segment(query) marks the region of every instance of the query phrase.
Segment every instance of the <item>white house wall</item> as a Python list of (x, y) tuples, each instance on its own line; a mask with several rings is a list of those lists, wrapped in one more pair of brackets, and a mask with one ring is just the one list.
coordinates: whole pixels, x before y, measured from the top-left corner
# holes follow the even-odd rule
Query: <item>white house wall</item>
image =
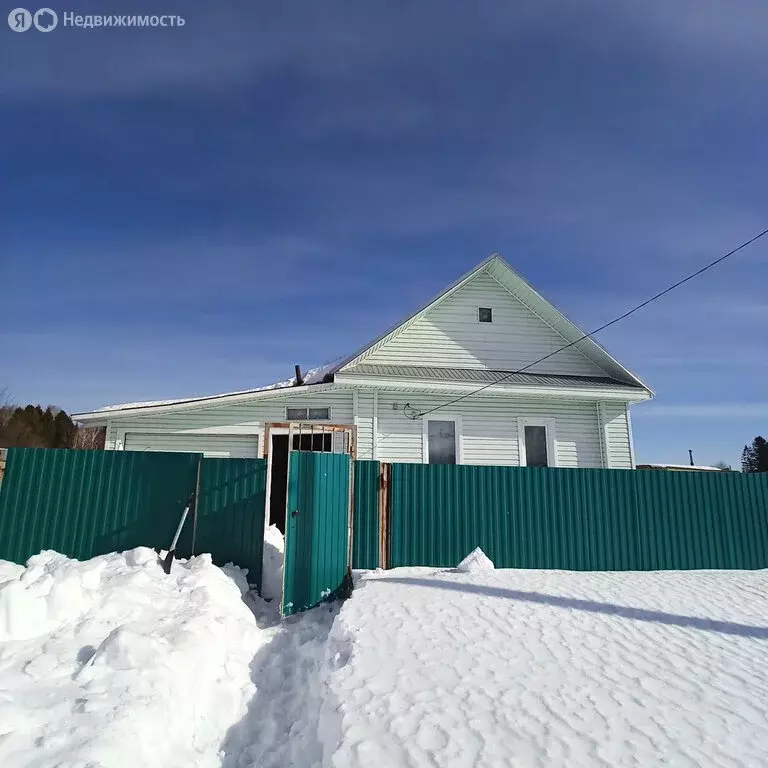
[[(461, 417), (461, 440), (462, 462), (466, 464), (503, 465), (519, 465), (518, 429), (518, 417), (553, 419), (555, 423), (557, 465), (561, 467), (601, 467), (600, 434), (595, 403), (552, 399), (542, 400), (519, 400), (477, 397), (469, 399), (431, 415), (437, 419), (442, 414)], [(406, 403), (418, 411), (423, 411), (445, 402), (445, 397), (412, 395), (400, 393), (380, 393), (378, 419), (378, 458), (383, 461), (398, 462), (423, 462), (422, 434), (423, 426), (422, 419), (411, 420), (404, 415), (402, 408)]]
[(357, 430), (358, 443), (357, 450), (357, 457), (360, 459), (370, 459), (374, 458), (373, 454), (374, 432), (374, 394), (370, 391), (361, 390), (358, 394), (358, 407)]
[(169, 413), (137, 415), (110, 420), (107, 430), (105, 448), (110, 449), (122, 449), (123, 435), (127, 432), (147, 432), (198, 434), (260, 435), (266, 422), (282, 422), (286, 420), (285, 406), (298, 407), (331, 407), (331, 423), (344, 424), (353, 424), (352, 394), (351, 390), (326, 391), (314, 394), (307, 390), (289, 390), (295, 394), (278, 397), (263, 398), (231, 405), (208, 406), (192, 409), (185, 409)]
[[(285, 421), (285, 406), (330, 406), (332, 423), (357, 424), (357, 456), (361, 459), (377, 458), (387, 462), (423, 462), (423, 420), (407, 418), (402, 411), (406, 403), (418, 413), (444, 403), (449, 396), (386, 391), (359, 390), (357, 396), (357, 415), (353, 410), (353, 393), (350, 388), (315, 393), (294, 390), (284, 396), (231, 405), (209, 406), (155, 415), (149, 414), (111, 419), (107, 428), (106, 449), (123, 449), (126, 433), (149, 433), (199, 435), (262, 435), (264, 423)], [(633, 464), (626, 406), (625, 402), (601, 402), (561, 399), (501, 398), (497, 396), (469, 398), (436, 413), (461, 417), (462, 462), (468, 464), (519, 465), (518, 417), (555, 420), (557, 466), (562, 467), (602, 467), (604, 462), (610, 468), (632, 468)]]
[[(491, 277), (486, 274), (480, 274), (392, 339), (383, 339), (364, 360), (371, 363), (513, 370), (529, 364), (563, 346), (566, 342), (561, 336)], [(605, 372), (592, 362), (576, 348), (572, 347), (531, 368), (530, 372), (604, 376)], [(493, 308), (493, 323), (478, 322), (478, 310), (480, 306)]]
[(634, 468), (630, 431), (626, 404), (621, 402), (614, 402), (606, 401), (601, 403), (603, 424), (607, 450), (607, 467), (612, 468), (630, 469)]

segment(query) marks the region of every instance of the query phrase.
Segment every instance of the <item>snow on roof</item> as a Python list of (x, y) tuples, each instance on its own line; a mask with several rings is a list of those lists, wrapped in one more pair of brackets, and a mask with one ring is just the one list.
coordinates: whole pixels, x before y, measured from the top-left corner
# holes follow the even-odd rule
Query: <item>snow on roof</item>
[[(98, 414), (140, 408), (156, 407), (194, 402), (202, 402), (215, 399), (240, 395), (244, 395), (271, 390), (291, 387), (295, 385), (296, 379), (293, 377), (289, 379), (251, 389), (212, 395), (164, 400), (144, 401), (116, 404), (102, 407), (87, 414)], [(334, 365), (325, 365), (307, 371), (303, 377), (303, 385), (309, 385), (322, 383), (324, 378), (332, 369)], [(74, 414), (75, 417), (87, 415), (83, 414)]]
[(702, 465), (678, 464), (650, 463), (637, 465), (637, 468), (660, 469), (686, 470), (693, 471), (722, 471), (721, 467)]

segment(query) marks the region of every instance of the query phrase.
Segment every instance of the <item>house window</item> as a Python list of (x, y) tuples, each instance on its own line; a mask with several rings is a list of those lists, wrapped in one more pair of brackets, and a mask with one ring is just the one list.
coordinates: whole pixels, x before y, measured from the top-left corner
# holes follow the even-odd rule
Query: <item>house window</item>
[(492, 308), (488, 307), (478, 307), (478, 319), (480, 323), (493, 323), (493, 313)]
[(519, 418), (518, 423), (518, 434), (520, 461), (520, 466), (539, 467), (551, 467), (556, 466), (555, 437), (554, 419), (539, 419)]
[(424, 463), (435, 464), (460, 464), (460, 420), (456, 418), (447, 418), (428, 418), (424, 420), (423, 435), (423, 455)]
[(326, 420), (330, 419), (330, 407), (286, 407), (286, 421), (305, 421)]

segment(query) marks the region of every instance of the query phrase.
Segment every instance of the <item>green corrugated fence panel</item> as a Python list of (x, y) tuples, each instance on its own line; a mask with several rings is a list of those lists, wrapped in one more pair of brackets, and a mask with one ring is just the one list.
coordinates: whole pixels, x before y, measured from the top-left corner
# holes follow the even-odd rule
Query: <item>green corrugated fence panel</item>
[(379, 509), (380, 465), (379, 461), (359, 460), (355, 462), (354, 482), (353, 545), (352, 567), (356, 569), (374, 569), (379, 567)]
[(499, 567), (581, 570), (639, 570), (707, 568), (768, 568), (768, 475), (618, 470), (392, 464), (390, 548), (392, 567), (414, 565), (453, 566), (479, 545)]
[(12, 448), (8, 450), (5, 475), (0, 490), (0, 558), (21, 563), (44, 549), (53, 549), (74, 558), (84, 559), (113, 551), (121, 551), (139, 546), (168, 547), (185, 504), (196, 484), (199, 456), (195, 454), (173, 454), (31, 448)]
[(289, 457), (288, 492), (282, 613), (288, 615), (304, 610), (336, 596), (343, 590), (348, 571), (349, 543), (350, 457), (346, 454), (291, 451)]
[(768, 567), (768, 474), (662, 472), (658, 471), (638, 471), (636, 480), (639, 534), (643, 569), (751, 569)]
[[(267, 463), (266, 459), (231, 459), (212, 458), (201, 460), (200, 479), (195, 537), (195, 553), (210, 552), (215, 564), (224, 565), (231, 562), (240, 567), (248, 569), (248, 581), (261, 589)], [(184, 550), (179, 552), (183, 557), (188, 550)]]

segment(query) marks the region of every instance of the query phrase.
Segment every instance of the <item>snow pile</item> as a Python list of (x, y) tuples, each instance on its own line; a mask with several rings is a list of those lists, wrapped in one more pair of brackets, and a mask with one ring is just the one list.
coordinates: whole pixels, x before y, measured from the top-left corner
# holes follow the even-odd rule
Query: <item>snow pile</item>
[[(415, 568), (365, 574), (340, 612), (330, 633), (327, 687), (320, 723), (325, 745), (324, 766), (504, 766), (508, 765), (587, 766), (755, 766), (768, 764), (768, 572), (701, 572), (595, 573), (498, 570), (470, 574)], [(343, 658), (333, 661), (333, 648), (345, 648)]]
[(264, 542), (262, 579), (262, 596), (266, 599), (280, 599), (282, 595), (283, 563), (284, 557), (284, 537), (275, 525), (270, 525), (265, 533)]
[(457, 571), (465, 573), (479, 573), (485, 571), (490, 571), (494, 570), (494, 564), (485, 554), (481, 548), (477, 547), (465, 558), (457, 565)]
[(220, 765), (219, 752), (227, 730), (244, 716), (254, 692), (250, 671), (250, 661), (267, 640), (242, 598), (243, 573), (229, 569), (240, 585), (212, 563), (208, 554), (175, 563), (171, 575), (164, 574), (154, 551), (142, 548), (119, 554), (109, 554), (82, 563), (48, 551), (29, 559), (26, 568), (0, 561), (0, 764), (5, 768), (36, 766), (107, 768), (114, 766), (172, 767), (193, 765), (201, 768)]

